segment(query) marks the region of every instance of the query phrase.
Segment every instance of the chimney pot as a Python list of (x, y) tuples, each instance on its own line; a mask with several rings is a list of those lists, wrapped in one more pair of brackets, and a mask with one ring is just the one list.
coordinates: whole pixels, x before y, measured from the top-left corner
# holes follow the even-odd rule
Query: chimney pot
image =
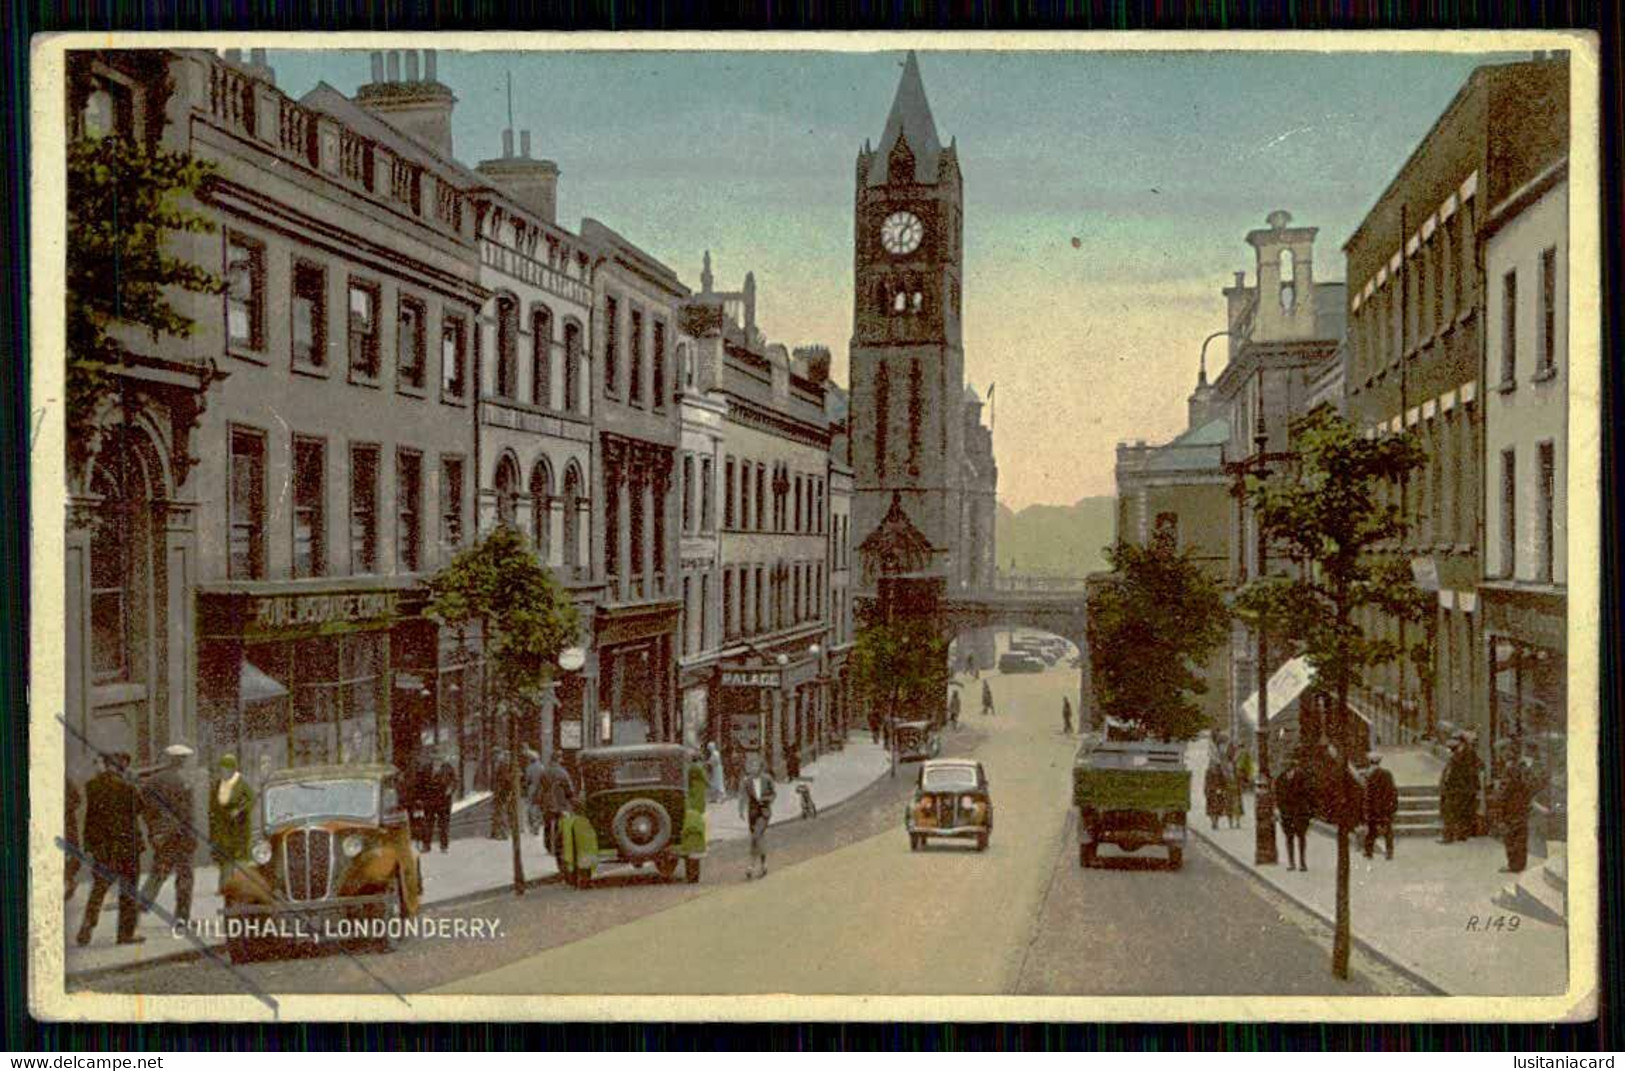
[(374, 84), (380, 83), (384, 81), (385, 73), (383, 51), (373, 51), (371, 54), (371, 77)]
[(242, 60), (242, 50), (237, 48), (226, 49), (225, 56), (228, 61), (239, 64)]
[(256, 66), (264, 66), (266, 63), (266, 50), (263, 48), (253, 48), (250, 52), (251, 63)]
[(400, 81), (400, 53), (396, 50), (391, 50), (386, 53), (387, 80), (392, 83)]
[(531, 154), (531, 131), (525, 130), (520, 133), (521, 143), (521, 150), (520, 154), (522, 157), (529, 158)]
[(1238, 288), (1244, 288), (1246, 275), (1245, 271), (1236, 271), (1234, 274), (1235, 286)]
[(406, 82), (419, 82), (419, 55), (417, 50), (407, 50), (405, 54)]
[(502, 134), (503, 158), (511, 158), (513, 155), (513, 131), (510, 129), (505, 129)]
[(424, 80), (430, 82), (437, 82), (437, 56), (436, 51), (432, 49), (424, 50), (424, 63), (425, 69)]

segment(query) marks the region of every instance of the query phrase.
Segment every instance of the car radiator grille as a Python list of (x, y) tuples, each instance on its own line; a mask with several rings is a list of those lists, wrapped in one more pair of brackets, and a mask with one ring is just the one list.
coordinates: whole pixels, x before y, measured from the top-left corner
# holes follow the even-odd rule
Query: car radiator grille
[(333, 835), (325, 830), (305, 829), (288, 832), (284, 840), (284, 873), (288, 899), (296, 901), (324, 899), (328, 896), (332, 867)]
[(937, 798), (937, 825), (945, 828), (954, 826), (958, 824), (958, 816), (957, 797), (949, 796), (942, 796)]

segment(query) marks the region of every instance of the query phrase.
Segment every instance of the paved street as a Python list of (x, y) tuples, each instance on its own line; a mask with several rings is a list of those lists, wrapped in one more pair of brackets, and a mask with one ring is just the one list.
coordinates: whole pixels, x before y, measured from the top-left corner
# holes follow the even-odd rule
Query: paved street
[(995, 834), (985, 855), (955, 842), (910, 854), (900, 821), (910, 778), (885, 779), (812, 822), (790, 821), (774, 827), (768, 879), (745, 882), (743, 844), (728, 841), (715, 848), (701, 885), (666, 885), (632, 872), (606, 874), (590, 892), (545, 885), (518, 903), (505, 893), (435, 909), (431, 916), (494, 920), (501, 936), (487, 941), (418, 940), (389, 955), (324, 954), (251, 965), (240, 975), (204, 960), (94, 978), (94, 988), (149, 992), (233, 992), (248, 982), (276, 991), (503, 993), (964, 993), (1098, 994), (1411, 992), (1405, 982), (1356, 956), (1357, 977), (1345, 988), (1326, 975), (1327, 941), (1313, 920), (1192, 841), (1183, 872), (1167, 872), (1148, 852), (1087, 871), (1078, 868), (1066, 804), (1074, 738), (1059, 733), (1059, 698), (1076, 688), (1076, 673), (1061, 667), (1043, 674), (991, 678), (1000, 713), (992, 719), (966, 713), (946, 752), (973, 754), (987, 764), (996, 806)]

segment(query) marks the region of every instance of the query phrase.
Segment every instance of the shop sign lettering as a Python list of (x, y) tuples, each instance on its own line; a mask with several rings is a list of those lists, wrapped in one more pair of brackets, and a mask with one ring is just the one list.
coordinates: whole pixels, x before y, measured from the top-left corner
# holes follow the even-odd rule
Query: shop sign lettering
[(396, 610), (397, 592), (361, 592), (339, 594), (266, 596), (256, 599), (253, 618), (255, 627), (264, 630), (369, 620), (391, 616)]
[(776, 672), (752, 671), (724, 671), (722, 675), (722, 686), (727, 687), (758, 688), (776, 688), (780, 686), (780, 677)]

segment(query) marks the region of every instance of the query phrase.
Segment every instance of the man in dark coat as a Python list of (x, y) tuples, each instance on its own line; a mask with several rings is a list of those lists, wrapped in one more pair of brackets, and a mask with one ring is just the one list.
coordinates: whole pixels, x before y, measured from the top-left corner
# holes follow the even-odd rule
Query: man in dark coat
[(1451, 745), (1451, 753), (1441, 777), (1440, 790), (1440, 802), (1443, 831), (1442, 843), (1451, 843), (1468, 839), (1472, 834), (1477, 812), (1477, 804), (1480, 787), (1480, 764), (1467, 736), (1463, 732), (1454, 738)]
[(83, 847), (94, 863), (92, 886), (77, 936), (78, 945), (88, 945), (98, 922), (104, 898), (115, 882), (119, 886), (118, 944), (137, 944), (145, 940), (135, 932), (139, 919), (137, 892), (143, 846), (140, 826), (141, 796), (126, 774), (131, 757), (124, 752), (104, 757), (104, 769), (87, 783)]
[(498, 840), (508, 838), (515, 805), (512, 761), (505, 752), (499, 752), (495, 763), (494, 778), (492, 786), (491, 817), (489, 838)]
[(1290, 870), (1307, 870), (1307, 845), (1306, 834), (1316, 808), (1316, 777), (1309, 767), (1307, 757), (1301, 753), (1294, 756), (1287, 768), (1276, 781), (1275, 789), (1278, 811), (1285, 836)]
[(432, 796), (433, 761), (430, 753), (424, 749), (418, 751), (409, 764), (402, 779), (401, 801), (408, 813), (410, 830), (422, 853), (429, 851), (432, 828), (429, 807)]
[(65, 900), (71, 901), (76, 891), (81, 862), (80, 854), (82, 850), (79, 815), (82, 804), (82, 793), (77, 780), (70, 770), (65, 777), (65, 812), (64, 841), (70, 848), (65, 854)]
[(539, 753), (528, 747), (524, 752), (526, 763), (522, 775), (522, 791), (527, 824), (532, 837), (543, 831), (543, 813), (538, 796), (545, 771), (545, 766)]
[(456, 768), (448, 757), (442, 756), (427, 778), (424, 789), (425, 799), (423, 804), (426, 818), (426, 830), (423, 850), (428, 851), (433, 841), (438, 837), (441, 853), (449, 851), (449, 829), (452, 805), (457, 795), (460, 779)]
[(575, 787), (569, 773), (555, 753), (542, 771), (538, 794), (542, 815), (544, 842), (548, 851), (558, 860), (560, 853), (558, 831), (562, 816), (574, 806)]
[(948, 719), (950, 727), (957, 727), (961, 709), (961, 703), (959, 693), (957, 690), (950, 694), (948, 709)]
[(154, 852), (153, 862), (142, 895), (143, 908), (154, 902), (164, 882), (173, 874), (176, 882), (175, 921), (184, 924), (190, 917), (194, 884), (193, 859), (198, 846), (198, 834), (192, 789), (184, 770), (194, 751), (185, 745), (177, 744), (165, 750), (166, 764), (143, 785), (143, 811)]
[(1062, 710), (1063, 733), (1070, 736), (1073, 732), (1073, 714), (1070, 702), (1069, 697), (1063, 697)]
[(982, 690), (982, 707), (981, 712), (983, 715), (990, 716), (994, 714), (994, 705), (993, 698), (989, 682), (984, 680)]
[(1392, 773), (1381, 766), (1381, 756), (1373, 754), (1368, 757), (1368, 769), (1364, 783), (1364, 811), (1366, 830), (1362, 851), (1366, 858), (1372, 858), (1377, 839), (1380, 835), (1384, 839), (1386, 858), (1392, 860), (1394, 852), (1394, 823), (1398, 802), (1397, 787)]
[(1541, 786), (1541, 778), (1532, 759), (1526, 756), (1510, 761), (1497, 794), (1507, 864), (1500, 870), (1504, 873), (1522, 873), (1527, 865), (1530, 807)]

